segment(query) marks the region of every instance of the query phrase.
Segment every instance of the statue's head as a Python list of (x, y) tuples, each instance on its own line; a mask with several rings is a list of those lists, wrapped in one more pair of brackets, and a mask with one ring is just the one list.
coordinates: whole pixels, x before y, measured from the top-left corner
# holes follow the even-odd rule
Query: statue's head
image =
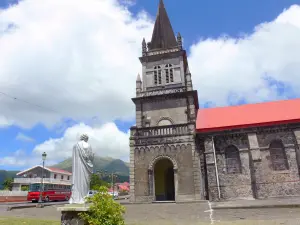
[(88, 142), (89, 137), (88, 136), (87, 134), (82, 134), (80, 137), (80, 141), (82, 141), (82, 140), (86, 142)]

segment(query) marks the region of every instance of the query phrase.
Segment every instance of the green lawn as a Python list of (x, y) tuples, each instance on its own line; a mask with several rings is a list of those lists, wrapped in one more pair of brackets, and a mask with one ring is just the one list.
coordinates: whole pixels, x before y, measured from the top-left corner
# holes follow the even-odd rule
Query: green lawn
[(15, 218), (11, 217), (10, 218), (0, 217), (0, 225), (34, 225), (60, 225), (60, 223), (61, 222), (57, 221), (41, 220), (35, 219), (19, 218)]

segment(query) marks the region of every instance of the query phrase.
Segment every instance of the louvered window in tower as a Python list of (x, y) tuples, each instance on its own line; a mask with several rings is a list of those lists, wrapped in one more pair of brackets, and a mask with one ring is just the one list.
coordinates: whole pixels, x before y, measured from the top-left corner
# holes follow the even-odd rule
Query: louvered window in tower
[(165, 66), (166, 70), (165, 68), (166, 79), (166, 83), (170, 83), (174, 82), (174, 78), (172, 65), (170, 64), (168, 64)]
[(155, 66), (154, 69), (154, 85), (157, 85), (162, 83), (161, 68), (160, 66)]
[(271, 142), (270, 147), (270, 155), (273, 168), (275, 171), (288, 170), (289, 168), (286, 153), (284, 147), (284, 146), (281, 140), (275, 140)]
[(227, 173), (241, 173), (241, 164), (239, 152), (238, 148), (232, 145), (229, 145), (225, 150), (226, 165)]

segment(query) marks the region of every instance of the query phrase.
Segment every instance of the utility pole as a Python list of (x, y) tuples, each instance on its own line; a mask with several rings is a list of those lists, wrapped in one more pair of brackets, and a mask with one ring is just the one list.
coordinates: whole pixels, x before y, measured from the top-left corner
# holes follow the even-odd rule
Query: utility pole
[(99, 179), (101, 179), (105, 177), (109, 177), (111, 182), (110, 181), (113, 192), (112, 195), (113, 193), (113, 199), (115, 196), (115, 190), (114, 185), (115, 187), (115, 182), (118, 176), (117, 175), (115, 172), (113, 172), (110, 174), (109, 175), (107, 171), (98, 170), (96, 173), (99, 177)]

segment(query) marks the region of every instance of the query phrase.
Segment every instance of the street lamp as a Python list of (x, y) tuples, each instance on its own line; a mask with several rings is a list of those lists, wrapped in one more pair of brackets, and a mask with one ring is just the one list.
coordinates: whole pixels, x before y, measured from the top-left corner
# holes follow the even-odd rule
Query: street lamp
[(112, 194), (114, 199), (115, 195), (114, 197), (115, 193), (114, 189), (115, 183), (115, 181), (117, 178), (118, 177), (116, 173), (112, 172), (110, 175), (107, 171), (98, 170), (96, 173), (99, 177), (100, 179), (104, 179), (102, 178), (107, 177), (111, 179), (111, 184), (113, 192)]
[(43, 185), (44, 181), (43, 183), (44, 179), (43, 180), (44, 176), (44, 168), (45, 162), (47, 155), (45, 152), (42, 154), (43, 167), (42, 170), (42, 175), (40, 189), (39, 203), (42, 203), (42, 193), (44, 190), (44, 183)]
[(115, 197), (115, 188), (114, 190), (115, 182), (116, 177), (117, 179), (117, 174), (113, 172), (112, 171), (111, 175), (109, 175), (111, 179), (112, 187), (113, 191), (112, 195), (113, 193), (113, 200)]

